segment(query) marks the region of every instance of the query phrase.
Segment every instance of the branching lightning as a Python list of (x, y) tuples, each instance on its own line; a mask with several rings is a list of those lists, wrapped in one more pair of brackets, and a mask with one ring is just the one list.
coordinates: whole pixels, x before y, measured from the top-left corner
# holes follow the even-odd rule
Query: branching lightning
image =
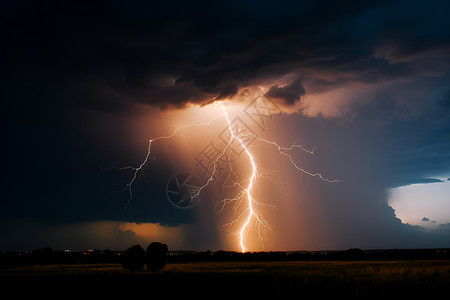
[[(294, 168), (310, 176), (317, 177), (327, 182), (332, 183), (339, 181), (325, 178), (321, 173), (312, 173), (299, 166), (288, 152), (294, 149), (299, 149), (310, 154), (314, 154), (314, 150), (308, 150), (297, 144), (293, 144), (288, 147), (282, 147), (278, 143), (262, 138), (251, 132), (245, 133), (239, 128), (233, 128), (226, 109), (224, 105), (220, 104), (222, 113), (205, 123), (184, 125), (177, 128), (170, 134), (165, 136), (161, 136), (148, 140), (148, 146), (147, 153), (141, 164), (137, 167), (129, 166), (118, 168), (124, 170), (128, 169), (133, 171), (133, 175), (127, 186), (129, 193), (129, 197), (122, 214), (124, 213), (132, 200), (133, 196), (133, 185), (139, 173), (147, 163), (150, 158), (152, 144), (158, 140), (172, 138), (181, 130), (186, 128), (208, 126), (220, 118), (226, 119), (229, 136), (227, 145), (216, 158), (213, 163), (213, 170), (206, 182), (190, 195), (190, 201), (196, 199), (202, 192), (206, 188), (215, 181), (218, 162), (225, 157), (230, 170), (228, 175), (223, 185), (223, 189), (230, 180), (232, 184), (226, 187), (238, 187), (240, 190), (234, 198), (226, 198), (216, 203), (221, 205), (219, 211), (222, 211), (227, 204), (234, 203), (234, 208), (235, 213), (244, 202), (246, 207), (235, 219), (226, 225), (230, 227), (239, 222), (243, 219), (240, 229), (234, 233), (238, 236), (240, 248), (243, 253), (249, 250), (245, 245), (248, 228), (251, 222), (255, 221), (257, 225), (258, 235), (264, 247), (264, 242), (262, 234), (262, 229), (271, 229), (258, 208), (263, 205), (272, 206), (257, 201), (254, 196), (253, 190), (256, 182), (260, 176), (266, 178), (264, 174), (257, 166), (255, 159), (248, 146), (245, 145), (243, 138), (250, 136), (265, 144), (274, 146), (280, 154), (288, 158)], [(230, 164), (230, 159), (233, 142), (235, 142), (242, 147), (247, 157), (251, 171), (250, 177), (241, 181), (231, 179), (231, 177), (238, 178)]]
[(253, 216), (258, 220), (258, 224), (262, 224), (260, 223), (265, 221), (260, 218), (258, 213), (256, 213), (253, 207), (254, 200), (252, 194), (253, 184), (256, 179), (258, 173), (256, 164), (252, 155), (241, 139), (234, 134), (229, 118), (224, 106), (222, 104), (222, 108), (225, 116), (228, 123), (229, 132), (233, 139), (237, 140), (244, 149), (248, 157), (251, 164), (252, 170), (252, 174), (248, 185), (245, 190), (246, 195), (247, 193), (248, 206), (246, 210), (248, 214), (247, 218), (242, 227), (239, 234), (240, 238), (240, 244), (242, 252), (246, 252), (246, 249), (244, 245), (244, 240), (245, 230)]
[[(170, 135), (162, 136), (157, 137), (149, 140), (148, 145), (147, 152), (145, 158), (141, 164), (138, 167), (128, 166), (116, 168), (113, 169), (126, 170), (132, 170), (133, 174), (132, 178), (127, 185), (129, 192), (129, 197), (127, 202), (121, 215), (122, 216), (125, 212), (131, 201), (133, 197), (133, 190), (132, 188), (135, 181), (139, 172), (142, 172), (143, 168), (147, 163), (150, 157), (151, 153), (151, 149), (153, 142), (163, 139), (169, 139), (175, 136), (180, 130), (192, 127), (199, 127), (208, 126), (218, 119), (222, 117), (222, 115), (219, 115), (205, 123), (183, 125), (176, 128)], [(192, 200), (195, 197), (191, 197)]]

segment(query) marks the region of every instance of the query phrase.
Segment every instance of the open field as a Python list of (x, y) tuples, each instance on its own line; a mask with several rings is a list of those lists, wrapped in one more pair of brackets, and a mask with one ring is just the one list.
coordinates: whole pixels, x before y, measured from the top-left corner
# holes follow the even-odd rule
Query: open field
[(90, 296), (103, 297), (155, 296), (155, 293), (162, 293), (168, 297), (183, 297), (192, 295), (198, 298), (215, 298), (219, 296), (251, 296), (252, 299), (258, 296), (273, 296), (322, 297), (354, 299), (389, 299), (401, 297), (405, 299), (429, 298), (436, 299), (450, 299), (450, 261), (427, 261), (329, 261), (227, 262), (208, 262), (170, 263), (160, 272), (154, 274), (145, 270), (130, 274), (118, 264), (94, 264), (27, 266), (4, 268), (0, 269), (0, 284), (3, 291), (11, 291), (18, 296), (36, 296), (40, 295), (73, 298)]

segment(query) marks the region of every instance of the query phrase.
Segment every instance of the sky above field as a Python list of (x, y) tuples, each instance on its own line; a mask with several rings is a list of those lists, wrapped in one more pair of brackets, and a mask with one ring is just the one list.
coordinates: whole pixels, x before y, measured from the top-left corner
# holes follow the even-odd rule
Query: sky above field
[[(259, 169), (258, 178), (251, 192), (266, 223), (260, 228), (254, 219), (244, 233), (247, 250), (298, 250), (450, 247), (450, 39), (449, 2), (432, 1), (200, 1), (193, 3), (182, 1), (109, 1), (105, 3), (72, 1), (18, 1), (2, 4), (2, 81), (1, 96), (2, 148), (0, 218), (0, 250), (30, 250), (47, 246), (57, 249), (125, 249), (135, 243), (166, 242), (170, 249), (239, 250), (239, 231), (247, 215), (245, 193), (240, 204), (231, 200), (249, 185), (252, 167), (248, 155), (237, 144), (216, 166), (215, 178), (189, 208), (177, 206), (174, 192), (187, 193), (174, 183), (189, 175), (193, 187), (204, 185), (212, 172), (211, 155), (225, 149), (230, 136), (224, 110), (237, 129), (252, 133), (245, 142)], [(139, 167), (146, 157), (150, 138), (171, 135), (178, 127), (190, 124), (209, 124), (181, 128), (173, 137), (152, 142), (151, 154), (133, 182), (133, 167)], [(283, 146), (301, 145), (306, 151), (296, 147), (281, 153), (273, 143)]]

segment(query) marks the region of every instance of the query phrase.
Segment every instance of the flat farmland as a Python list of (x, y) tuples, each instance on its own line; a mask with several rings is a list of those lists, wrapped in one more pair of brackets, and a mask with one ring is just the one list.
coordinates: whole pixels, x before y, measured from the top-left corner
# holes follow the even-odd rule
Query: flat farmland
[(202, 262), (170, 263), (161, 271), (154, 273), (144, 269), (131, 274), (119, 264), (85, 264), (6, 267), (0, 269), (0, 283), (2, 291), (17, 296), (42, 296), (55, 298), (106, 297), (157, 297), (180, 297), (193, 296), (197, 298), (249, 297), (253, 298), (273, 296), (280, 297), (314, 298), (377, 299), (450, 299), (450, 261), (416, 260), (412, 261), (276, 261)]

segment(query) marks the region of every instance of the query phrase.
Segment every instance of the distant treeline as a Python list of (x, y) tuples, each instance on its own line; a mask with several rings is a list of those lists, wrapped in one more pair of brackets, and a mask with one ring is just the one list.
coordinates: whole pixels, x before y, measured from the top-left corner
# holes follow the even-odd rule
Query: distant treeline
[(108, 249), (100, 251), (101, 250), (91, 250), (82, 252), (60, 251), (54, 251), (50, 248), (43, 248), (27, 252), (4, 252), (0, 254), (0, 266), (31, 265), (67, 264), (115, 263), (121, 263), (121, 256), (124, 252), (112, 251)]
[(172, 252), (168, 260), (174, 262), (207, 261), (312, 261), (335, 260), (450, 260), (450, 249), (418, 249), (396, 250), (363, 250), (356, 248), (340, 251), (296, 251), (284, 252), (280, 251), (272, 252), (246, 252), (248, 253), (222, 251), (212, 252), (208, 251), (204, 252)]
[[(167, 258), (167, 262), (176, 262), (181, 263), (201, 261), (310, 261), (333, 260), (450, 260), (450, 249), (426, 249), (384, 250), (364, 250), (353, 248), (342, 251), (310, 251), (288, 252), (250, 252), (244, 253), (228, 251), (217, 251), (213, 252), (209, 251), (202, 252), (188, 251), (169, 251)], [(66, 264), (117, 263), (122, 263), (124, 252), (120, 251), (102, 250), (91, 250), (83, 252), (59, 251), (54, 251), (50, 248), (43, 248), (28, 252), (4, 252), (0, 253), (0, 266), (33, 265)]]

